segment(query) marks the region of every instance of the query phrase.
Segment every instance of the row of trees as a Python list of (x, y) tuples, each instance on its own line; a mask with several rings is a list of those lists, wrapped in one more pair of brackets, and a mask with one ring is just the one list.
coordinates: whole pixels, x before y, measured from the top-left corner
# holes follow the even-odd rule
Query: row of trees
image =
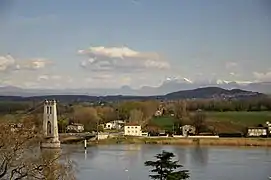
[[(250, 99), (236, 100), (206, 99), (198, 100), (200, 99), (192, 100), (186, 100), (187, 111), (194, 111), (200, 109), (207, 111), (262, 111), (271, 110), (271, 98), (266, 97), (264, 98), (254, 98)], [(158, 101), (154, 100), (152, 101), (130, 101), (110, 104), (111, 107), (119, 110), (119, 116), (123, 119), (127, 119), (127, 112), (133, 108), (140, 109), (145, 114), (144, 119), (149, 114), (145, 111), (149, 111), (149, 107), (156, 108)], [(30, 110), (35, 107), (36, 107), (38, 103), (32, 102), (19, 102), (13, 101), (15, 102), (0, 102), (0, 113), (4, 114), (11, 113), (15, 113), (19, 111), (25, 111)], [(72, 112), (72, 104), (61, 105), (63, 104), (58, 104), (59, 111), (68, 112)], [(164, 104), (171, 104), (177, 101), (167, 102)], [(90, 106), (90, 104), (82, 103), (85, 106)], [(43, 110), (41, 109), (36, 113), (39, 113)]]
[(144, 102), (129, 101), (113, 105), (112, 107), (110, 106), (95, 106), (97, 107), (77, 105), (72, 106), (71, 110), (67, 111), (59, 110), (59, 127), (60, 131), (63, 130), (66, 125), (72, 122), (76, 123), (80, 123), (84, 125), (86, 131), (92, 131), (100, 128), (99, 124), (104, 124), (113, 120), (123, 120), (138, 123), (142, 125), (146, 125), (150, 121), (153, 116), (159, 105), (159, 101), (148, 101)]
[(94, 107), (88, 106), (76, 105), (69, 108), (69, 112), (59, 108), (59, 131), (64, 132), (67, 125), (73, 122), (76, 123), (80, 123), (84, 125), (86, 131), (90, 131), (97, 130), (98, 127), (101, 131), (99, 124), (104, 124), (113, 120), (123, 120), (140, 124), (145, 130), (154, 132), (158, 132), (161, 128), (156, 125), (152, 120), (155, 113), (158, 109), (163, 111), (162, 116), (171, 116), (174, 120), (174, 126), (177, 132), (179, 129), (179, 127), (185, 124), (190, 124), (196, 126), (196, 133), (200, 133), (204, 129), (206, 116), (202, 111), (189, 112), (187, 109), (187, 101), (178, 101), (171, 103), (166, 104), (162, 104), (157, 101), (146, 101), (142, 102), (138, 101), (126, 101), (128, 102), (123, 102), (111, 107), (109, 106), (98, 106)]
[[(207, 111), (217, 111), (221, 112), (228, 111), (267, 111), (271, 110), (271, 99), (269, 98), (253, 98), (255, 99), (233, 100), (218, 100), (212, 99), (214, 100), (185, 100), (186, 104), (186, 109), (189, 111), (195, 111), (199, 109), (201, 109)], [(177, 102), (178, 101), (173, 101), (171, 102), (166, 102), (165, 104), (170, 107), (173, 104)], [(173, 112), (173, 108), (169, 109)]]

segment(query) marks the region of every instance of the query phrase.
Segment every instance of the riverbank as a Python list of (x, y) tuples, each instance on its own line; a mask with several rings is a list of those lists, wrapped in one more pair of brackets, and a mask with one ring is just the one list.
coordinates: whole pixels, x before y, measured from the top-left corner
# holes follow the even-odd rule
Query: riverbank
[[(118, 137), (114, 138), (110, 138), (97, 141), (93, 140), (88, 140), (88, 145), (101, 144), (158, 144), (177, 145), (198, 145), (219, 146), (256, 146), (271, 147), (271, 138), (174, 138), (168, 137), (164, 138), (136, 137)], [(76, 141), (70, 140), (63, 140), (62, 142), (63, 144), (67, 144), (76, 143)]]

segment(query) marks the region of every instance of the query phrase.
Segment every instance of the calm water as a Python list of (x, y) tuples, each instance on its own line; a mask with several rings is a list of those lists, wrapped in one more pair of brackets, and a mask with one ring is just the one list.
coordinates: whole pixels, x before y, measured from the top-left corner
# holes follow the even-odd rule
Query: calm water
[(159, 153), (163, 150), (174, 152), (180, 161), (184, 166), (184, 168), (190, 170), (191, 176), (190, 180), (267, 180), (270, 175), (271, 177), (271, 149), (261, 148), (246, 148), (224, 147), (194, 147), (147, 145), (104, 145), (93, 147), (88, 147), (87, 154), (85, 152), (82, 146), (67, 145), (63, 147), (72, 152), (72, 159), (75, 159), (78, 165), (79, 172), (77, 177), (81, 180), (147, 180), (149, 172), (147, 167), (143, 166), (146, 160), (151, 160), (155, 154)]

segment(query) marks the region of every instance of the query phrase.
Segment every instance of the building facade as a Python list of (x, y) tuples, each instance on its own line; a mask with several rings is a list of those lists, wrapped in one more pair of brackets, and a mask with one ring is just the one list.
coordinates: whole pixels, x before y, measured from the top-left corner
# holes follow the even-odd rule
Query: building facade
[(106, 122), (104, 129), (122, 129), (124, 125), (125, 122), (121, 120), (113, 120), (115, 121), (111, 121), (107, 123)]
[(124, 135), (129, 136), (142, 136), (142, 132), (141, 127), (139, 124), (129, 123), (125, 125), (124, 128)]
[(268, 135), (268, 128), (264, 127), (249, 127), (247, 131), (247, 136), (250, 137), (264, 137)]
[(73, 124), (68, 125), (66, 129), (68, 133), (69, 132), (78, 132), (79, 133), (84, 131), (84, 125), (82, 124), (77, 123), (73, 123)]

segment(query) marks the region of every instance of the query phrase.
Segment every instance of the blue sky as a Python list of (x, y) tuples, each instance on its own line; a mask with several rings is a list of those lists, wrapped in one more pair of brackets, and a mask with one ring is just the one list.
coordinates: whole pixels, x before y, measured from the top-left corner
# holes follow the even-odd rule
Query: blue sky
[(38, 87), (48, 87), (61, 88), (72, 87), (81, 88), (85, 87), (92, 88), (99, 87), (108, 88), (126, 85), (136, 88), (145, 85), (158, 86), (168, 77), (181, 79), (185, 78), (193, 82), (215, 80), (238, 81), (271, 81), (271, 4), (269, 0), (229, 0), (225, 1), (219, 0), (172, 0), (168, 1), (162, 0), (48, 0), (29, 0), (25, 1), (15, 0), (10, 3), (2, 4), (0, 15), (0, 85), (12, 85), (31, 88)]

